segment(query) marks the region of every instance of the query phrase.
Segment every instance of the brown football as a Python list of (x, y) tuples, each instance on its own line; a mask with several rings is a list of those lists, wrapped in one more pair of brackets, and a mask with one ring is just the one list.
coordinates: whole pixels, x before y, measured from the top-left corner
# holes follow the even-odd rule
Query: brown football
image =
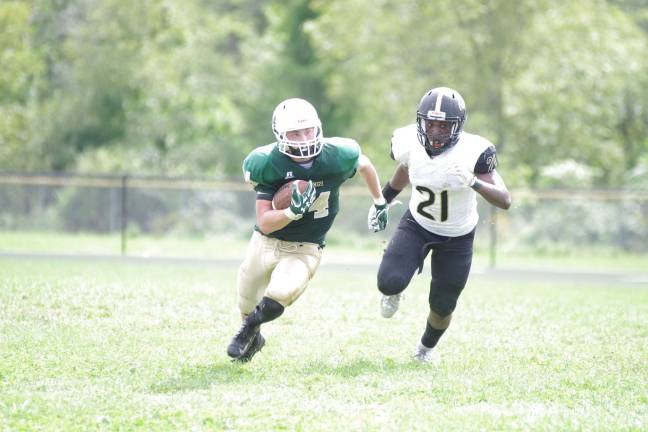
[(308, 185), (308, 182), (304, 180), (294, 180), (284, 184), (278, 189), (274, 195), (272, 200), (272, 204), (274, 209), (282, 210), (288, 208), (290, 204), (291, 200), (291, 187), (292, 183), (296, 182), (300, 192), (304, 192)]

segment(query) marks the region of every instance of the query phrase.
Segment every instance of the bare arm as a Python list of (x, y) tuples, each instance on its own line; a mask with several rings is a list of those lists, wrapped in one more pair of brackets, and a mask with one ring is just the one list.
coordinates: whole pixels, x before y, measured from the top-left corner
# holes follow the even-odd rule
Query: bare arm
[(359, 159), (359, 163), (358, 170), (363, 180), (366, 184), (368, 188), (371, 195), (375, 202), (382, 201), (382, 196), (381, 187), (379, 177), (375, 168), (369, 158), (362, 154)]
[(391, 179), (390, 179), (389, 183), (393, 189), (400, 191), (406, 187), (409, 183), (409, 176), (408, 167), (402, 164), (399, 164), (396, 169)]
[(272, 207), (272, 201), (257, 199), (256, 202), (256, 224), (263, 234), (268, 234), (281, 229), (288, 225), (292, 221), (286, 215), (283, 210), (274, 210)]
[(482, 174), (475, 174), (476, 181), (472, 188), (493, 205), (506, 210), (510, 208), (511, 204), (511, 196), (502, 178), (496, 170), (491, 171), (493, 172)]
[(399, 164), (396, 169), (389, 182), (388, 181), (382, 190), (383, 197), (384, 196), (388, 203), (391, 203), (396, 197), (409, 183), (409, 176), (408, 167), (402, 164)]

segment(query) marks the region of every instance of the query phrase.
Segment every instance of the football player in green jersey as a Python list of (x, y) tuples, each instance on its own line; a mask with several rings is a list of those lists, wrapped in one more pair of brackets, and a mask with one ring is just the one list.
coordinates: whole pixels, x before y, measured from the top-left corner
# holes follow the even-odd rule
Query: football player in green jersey
[[(321, 122), (314, 107), (304, 99), (292, 98), (281, 102), (273, 112), (272, 127), (277, 142), (254, 149), (243, 161), (244, 179), (253, 186), (256, 193), (256, 225), (244, 260), (239, 269), (237, 277), (238, 304), (243, 320), (242, 326), (227, 348), (228, 355), (235, 361), (247, 362), (264, 346), (265, 340), (260, 332), (261, 324), (274, 320), (302, 294), (318, 268), (326, 236), (339, 210), (339, 187), (358, 171), (367, 186), (376, 208), (369, 227), (375, 231), (385, 230), (387, 220), (386, 203), (382, 195), (379, 177), (371, 161), (361, 153), (359, 145), (350, 138), (323, 138)], [(275, 193), (283, 184), (296, 179), (309, 181), (308, 187), (301, 193), (293, 182), (291, 205), (284, 210), (274, 209), (271, 201)]]

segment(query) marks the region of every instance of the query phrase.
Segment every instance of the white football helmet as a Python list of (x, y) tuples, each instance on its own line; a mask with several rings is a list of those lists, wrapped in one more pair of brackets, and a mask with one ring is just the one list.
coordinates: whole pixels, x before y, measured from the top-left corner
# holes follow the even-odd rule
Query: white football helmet
[[(286, 155), (297, 158), (310, 158), (319, 154), (322, 149), (322, 126), (316, 110), (310, 103), (305, 100), (297, 98), (292, 98), (283, 101), (275, 108), (272, 119), (272, 129), (277, 141), (278, 150)], [(314, 127), (314, 138), (306, 141), (293, 141), (288, 139), (286, 133), (290, 131), (305, 129)]]

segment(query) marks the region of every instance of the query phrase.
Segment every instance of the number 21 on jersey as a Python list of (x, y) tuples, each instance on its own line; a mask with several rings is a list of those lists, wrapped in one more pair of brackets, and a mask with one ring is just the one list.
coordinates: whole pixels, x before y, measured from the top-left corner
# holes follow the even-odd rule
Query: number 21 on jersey
[(448, 218), (448, 191), (442, 191), (437, 195), (431, 189), (421, 186), (416, 186), (416, 190), (425, 198), (426, 195), (428, 197), (420, 202), (417, 207), (417, 212), (428, 219), (435, 220), (437, 219), (427, 211), (427, 207), (434, 205), (438, 195), (439, 198), (440, 212), (440, 222), (445, 222)]

